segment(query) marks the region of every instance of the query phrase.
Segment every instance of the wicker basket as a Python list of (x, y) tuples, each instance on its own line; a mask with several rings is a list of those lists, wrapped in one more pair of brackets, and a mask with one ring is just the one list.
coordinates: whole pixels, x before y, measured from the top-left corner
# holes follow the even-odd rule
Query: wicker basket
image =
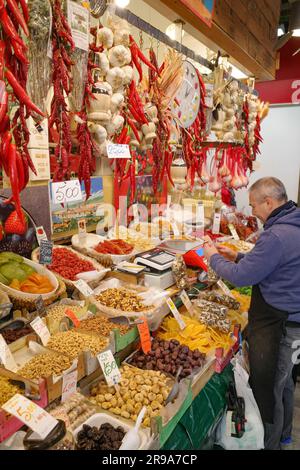
[[(94, 267), (95, 270), (100, 272), (105, 270), (103, 269), (105, 269), (103, 265), (97, 262), (93, 259), (78, 252), (67, 246), (55, 245), (54, 249), (57, 248), (62, 248), (66, 249), (70, 251), (80, 258), (90, 262)], [(74, 288), (74, 281), (64, 278), (58, 274), (56, 272), (55, 274), (56, 276), (65, 283), (66, 287), (72, 289)], [(39, 247), (32, 252), (32, 260), (38, 262), (39, 258)], [(98, 281), (102, 280), (105, 276), (107, 271), (105, 271), (98, 279)]]
[[(15, 292), (17, 293), (10, 295), (9, 296), (11, 301), (13, 305), (14, 310), (18, 310), (25, 309), (31, 312), (36, 310), (36, 305), (35, 300), (34, 300), (27, 298), (22, 298), (18, 296), (18, 291)], [(44, 299), (44, 303), (46, 306), (50, 305), (57, 300), (64, 294), (66, 293), (66, 286), (62, 279), (59, 279), (57, 275), (59, 285), (56, 291), (54, 292), (52, 296), (46, 299)]]

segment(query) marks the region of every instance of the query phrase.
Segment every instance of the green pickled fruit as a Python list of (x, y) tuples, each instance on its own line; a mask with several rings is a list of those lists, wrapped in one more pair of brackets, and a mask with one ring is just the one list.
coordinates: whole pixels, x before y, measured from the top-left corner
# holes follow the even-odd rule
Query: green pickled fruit
[(19, 266), (27, 275), (27, 276), (31, 276), (29, 275), (36, 273), (36, 270), (27, 264), (23, 263), (20, 263)]
[(0, 273), (0, 282), (5, 285), (9, 285), (9, 282), (7, 278)]
[(0, 254), (0, 261), (3, 260), (9, 261), (13, 261), (21, 263), (23, 262), (23, 257), (15, 253), (11, 252), (3, 252), (1, 253)]
[(28, 276), (26, 272), (20, 268), (20, 264), (15, 262), (8, 262), (0, 267), (0, 273), (11, 282), (13, 279), (17, 279), (21, 281), (25, 280)]

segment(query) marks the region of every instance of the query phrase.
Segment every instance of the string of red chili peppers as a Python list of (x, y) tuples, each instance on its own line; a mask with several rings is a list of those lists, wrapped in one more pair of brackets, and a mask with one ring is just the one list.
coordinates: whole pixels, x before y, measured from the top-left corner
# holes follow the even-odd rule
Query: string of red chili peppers
[[(20, 194), (27, 184), (29, 179), (29, 167), (36, 175), (36, 171), (28, 151), (29, 133), (26, 120), (33, 112), (45, 116), (42, 112), (30, 99), (26, 92), (29, 62), (27, 56), (27, 47), (21, 37), (21, 30), (27, 36), (29, 35), (28, 26), (29, 14), (26, 0), (21, 0), (0, 0), (0, 19), (2, 38), (0, 42), (0, 135), (1, 139), (0, 150), (0, 164), (9, 178), (13, 196), (7, 202), (14, 203), (17, 217), (20, 223), (25, 226), (24, 214), (21, 209)], [(18, 106), (11, 121), (9, 115), (9, 108), (12, 103)], [(11, 89), (6, 87), (5, 78)]]
[(51, 112), (49, 120), (49, 127), (50, 131), (55, 125), (58, 136), (58, 141), (55, 150), (55, 154), (58, 164), (57, 168), (53, 176), (53, 181), (62, 181), (69, 178), (69, 160), (72, 146), (71, 139), (70, 121), (65, 96), (68, 97), (72, 89), (71, 67), (73, 63), (69, 55), (74, 51), (75, 47), (70, 28), (63, 11), (60, 0), (52, 0), (53, 13), (52, 34), (53, 67), (52, 78), (54, 93), (51, 105)]

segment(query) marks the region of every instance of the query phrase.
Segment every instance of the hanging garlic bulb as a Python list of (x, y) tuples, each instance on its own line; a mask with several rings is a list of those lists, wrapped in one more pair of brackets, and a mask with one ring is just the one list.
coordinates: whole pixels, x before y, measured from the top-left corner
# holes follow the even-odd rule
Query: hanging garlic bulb
[(235, 163), (235, 168), (234, 175), (231, 181), (231, 187), (234, 189), (239, 189), (242, 185), (242, 181), (238, 173), (237, 168), (237, 163)]
[(204, 161), (201, 170), (201, 177), (200, 175), (202, 182), (203, 180), (203, 183), (207, 184), (209, 181), (210, 180), (206, 165), (206, 161)]
[(218, 179), (217, 175), (210, 177), (210, 181), (208, 187), (209, 191), (210, 191), (216, 194), (221, 188), (222, 187), (222, 183), (220, 179)]

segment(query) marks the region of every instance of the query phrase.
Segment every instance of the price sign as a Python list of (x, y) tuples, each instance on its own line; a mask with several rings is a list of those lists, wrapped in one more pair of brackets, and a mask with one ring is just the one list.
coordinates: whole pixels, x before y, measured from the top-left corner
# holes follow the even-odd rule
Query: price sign
[(233, 298), (234, 298), (234, 297), (231, 292), (230, 290), (222, 280), (219, 280), (217, 283), (217, 285), (221, 288), (225, 295), (227, 295)]
[(216, 212), (215, 212), (214, 216), (213, 223), (212, 233), (215, 234), (219, 234), (220, 232), (221, 214)]
[(69, 318), (70, 318), (73, 323), (75, 327), (79, 327), (80, 323), (79, 319), (77, 318), (75, 314), (71, 309), (67, 309), (65, 312), (65, 315)]
[(107, 152), (108, 158), (127, 158), (125, 159), (131, 158), (130, 150), (129, 145), (121, 144), (107, 144)]
[(75, 287), (86, 297), (92, 296), (94, 292), (84, 280), (81, 279), (75, 282), (74, 283)]
[(31, 326), (40, 338), (45, 347), (50, 338), (50, 333), (47, 327), (41, 318), (38, 315), (30, 324)]
[(171, 298), (166, 298), (166, 302), (170, 309), (174, 317), (178, 323), (181, 330), (185, 329), (186, 327), (186, 325), (181, 316), (179, 312)]
[(99, 354), (97, 357), (103, 372), (106, 381), (109, 386), (113, 386), (118, 384), (121, 378), (121, 374), (116, 362), (114, 358), (111, 350), (109, 350)]
[(69, 397), (75, 393), (76, 393), (77, 389), (78, 370), (77, 369), (67, 374), (63, 374), (62, 394), (62, 400), (60, 401), (64, 402), (67, 401)]
[(43, 227), (44, 226), (41, 226), (36, 228), (36, 232), (37, 240), (39, 245), (41, 244), (41, 240), (48, 240), (47, 236)]
[(17, 418), (34, 431), (43, 439), (58, 425), (58, 421), (43, 409), (30, 400), (19, 394), (16, 394), (8, 401), (2, 406), (3, 409)]
[(0, 335), (0, 359), (3, 364), (8, 370), (15, 371), (17, 370), (17, 365), (9, 348), (6, 342), (1, 334)]
[(234, 239), (238, 241), (239, 239), (240, 241), (239, 235), (237, 233), (235, 228), (233, 224), (228, 224), (228, 227)]
[(40, 245), (40, 250), (39, 263), (44, 265), (51, 264), (52, 262), (52, 258), (53, 242), (46, 240), (41, 240)]
[(83, 197), (82, 196), (82, 192), (79, 180), (77, 179), (68, 181), (55, 183), (52, 183), (52, 199), (54, 204), (59, 204), (63, 203), (68, 202), (82, 201)]
[(150, 352), (151, 348), (151, 338), (149, 329), (147, 321), (145, 317), (141, 317), (142, 322), (137, 325), (140, 337), (142, 350), (143, 350), (144, 354), (148, 354)]
[(86, 220), (84, 219), (82, 219), (78, 221), (78, 235), (79, 241), (84, 241), (86, 237), (87, 233), (86, 228)]
[(194, 315), (194, 309), (190, 299), (189, 298), (185, 290), (184, 289), (180, 295), (180, 298), (185, 306), (187, 310), (187, 311), (191, 311)]
[(204, 228), (204, 207), (202, 203), (198, 203), (197, 207), (196, 220), (196, 224), (198, 227), (198, 225)]

